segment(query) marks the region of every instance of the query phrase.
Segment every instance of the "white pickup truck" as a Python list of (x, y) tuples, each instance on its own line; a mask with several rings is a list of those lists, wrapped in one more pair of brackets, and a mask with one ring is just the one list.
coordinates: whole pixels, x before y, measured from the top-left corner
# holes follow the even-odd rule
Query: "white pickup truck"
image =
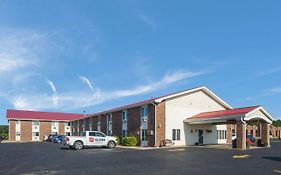
[(105, 146), (109, 148), (113, 148), (116, 146), (117, 142), (117, 141), (116, 137), (111, 136), (107, 136), (103, 133), (99, 131), (83, 131), (82, 133), (81, 131), (81, 136), (68, 136), (66, 137), (64, 145), (68, 145), (71, 148), (78, 150), (82, 149), (84, 147), (103, 147)]

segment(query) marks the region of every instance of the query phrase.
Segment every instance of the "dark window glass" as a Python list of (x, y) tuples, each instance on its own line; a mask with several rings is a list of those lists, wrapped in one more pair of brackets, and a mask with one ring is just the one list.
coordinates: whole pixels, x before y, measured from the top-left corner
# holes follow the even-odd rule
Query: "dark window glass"
[(180, 129), (177, 129), (177, 140), (180, 140)]

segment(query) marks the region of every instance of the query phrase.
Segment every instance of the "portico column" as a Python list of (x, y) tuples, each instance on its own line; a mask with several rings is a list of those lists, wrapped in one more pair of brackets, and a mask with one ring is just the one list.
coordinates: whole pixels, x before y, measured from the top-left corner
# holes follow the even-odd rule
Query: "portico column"
[(261, 137), (262, 145), (263, 143), (266, 147), (270, 147), (270, 125), (268, 123), (264, 122), (260, 125), (262, 125), (261, 128)]
[(241, 121), (237, 121), (237, 138), (236, 136), (237, 142), (237, 148), (242, 149), (242, 150), (246, 149), (246, 124)]

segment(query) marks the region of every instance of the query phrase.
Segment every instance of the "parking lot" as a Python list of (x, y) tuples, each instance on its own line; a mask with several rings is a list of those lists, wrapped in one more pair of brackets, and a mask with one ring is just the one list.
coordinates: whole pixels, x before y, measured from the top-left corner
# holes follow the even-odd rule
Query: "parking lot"
[[(258, 149), (245, 151), (233, 150), (224, 150), (195, 147), (176, 148), (170, 149), (144, 150), (137, 150), (117, 148), (113, 149), (99, 148), (85, 149), (78, 151), (67, 149), (60, 149), (59, 144), (47, 143), (8, 143), (0, 144), (1, 155), (0, 160), (0, 174), (23, 174), (27, 175), (46, 174), (114, 174), (118, 175), (125, 174), (190, 174), (194, 175), (205, 174), (211, 175), (228, 174), (253, 174), (257, 175), (272, 174), (281, 174), (281, 142), (272, 142), (272, 149)], [(244, 157), (239, 157), (242, 155), (249, 155)], [(238, 158), (232, 158), (236, 155)]]

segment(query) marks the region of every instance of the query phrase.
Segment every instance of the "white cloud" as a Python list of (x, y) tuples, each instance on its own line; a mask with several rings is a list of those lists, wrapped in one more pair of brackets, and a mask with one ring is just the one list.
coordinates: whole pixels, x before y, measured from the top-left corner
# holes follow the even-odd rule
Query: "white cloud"
[(157, 29), (156, 28), (156, 24), (154, 20), (150, 17), (142, 13), (139, 13), (138, 16), (139, 19), (147, 25), (153, 30)]
[[(120, 98), (143, 94), (155, 91), (164, 88), (173, 83), (186, 79), (204, 74), (207, 72), (203, 72), (199, 71), (198, 72), (184, 71), (176, 71), (171, 73), (167, 73), (162, 79), (153, 83), (145, 85), (141, 85), (131, 89), (118, 90), (108, 91), (102, 91), (96, 88), (94, 92), (90, 94), (86, 92), (71, 92), (59, 94), (55, 93), (56, 91), (54, 84), (50, 82), (48, 82), (52, 88), (54, 93), (51, 97), (45, 94), (39, 94), (31, 95), (29, 94), (16, 96), (11, 102), (16, 109), (34, 109), (38, 110), (47, 109), (57, 109), (57, 108), (66, 110), (70, 110), (82, 108), (92, 106), (103, 103), (107, 101), (116, 99)], [(54, 103), (54, 94), (57, 99), (60, 102)], [(87, 83), (86, 79), (82, 79)]]
[(281, 93), (281, 87), (277, 87), (279, 88), (274, 88), (269, 91), (272, 93)]
[(83, 76), (79, 76), (80, 80), (88, 85), (89, 88), (93, 91), (94, 91), (94, 87), (93, 87), (91, 82), (87, 77)]
[[(56, 106), (58, 106), (59, 97), (58, 99), (58, 97), (56, 88), (53, 82), (49, 80), (46, 81), (46, 82), (51, 88), (53, 92), (52, 99), (53, 104)], [(45, 98), (45, 101), (47, 98), (49, 97)]]
[(49, 80), (46, 81), (46, 82), (51, 88), (53, 92), (53, 93), (57, 93), (56, 87), (55, 86), (53, 82)]

